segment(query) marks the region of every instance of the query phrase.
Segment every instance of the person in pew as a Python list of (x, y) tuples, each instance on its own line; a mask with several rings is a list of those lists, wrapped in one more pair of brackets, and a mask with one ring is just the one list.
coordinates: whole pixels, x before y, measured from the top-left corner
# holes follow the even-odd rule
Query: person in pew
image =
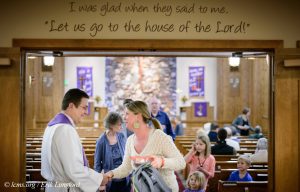
[(208, 136), (206, 131), (204, 130), (200, 127), (197, 131), (196, 134), (196, 138), (203, 135)]
[(236, 154), (236, 150), (232, 147), (227, 144), (226, 141), (227, 135), (227, 131), (223, 128), (222, 128), (218, 130), (218, 140), (215, 145), (211, 147), (211, 153), (214, 155), (234, 155)]
[(62, 103), (62, 112), (58, 113), (48, 124), (43, 136), (41, 154), (41, 175), (47, 180), (46, 191), (55, 192), (67, 192), (86, 191), (95, 192), (104, 188), (99, 186), (105, 186), (108, 181), (108, 177), (89, 168), (88, 162), (82, 145), (80, 141), (80, 138), (74, 126), (80, 122), (81, 122), (82, 118), (87, 115), (88, 101), (89, 96), (83, 91), (79, 89), (70, 89), (65, 94)]
[(223, 128), (227, 131), (227, 138), (225, 140), (228, 145), (232, 147), (237, 151), (240, 150), (240, 146), (238, 142), (237, 141), (232, 139), (232, 132), (231, 128), (227, 127)]
[(268, 162), (268, 140), (265, 138), (261, 138), (257, 141), (257, 145), (255, 153), (250, 156), (251, 162)]
[(214, 157), (211, 153), (211, 147), (209, 139), (207, 135), (203, 134), (204, 135), (199, 135), (194, 143), (193, 143), (191, 148), (188, 153), (184, 156), (186, 162), (189, 166), (189, 169), (190, 173), (197, 171), (203, 172), (206, 178), (206, 185), (210, 178), (214, 177), (215, 167), (216, 162)]
[[(122, 123), (122, 131), (125, 137), (126, 138), (127, 138), (134, 133), (127, 128), (125, 123)], [(125, 105), (130, 102), (134, 100), (131, 99), (125, 99), (123, 102), (123, 106), (125, 111)]]
[[(105, 173), (116, 168), (121, 165), (123, 160), (125, 148), (126, 140), (125, 136), (121, 132), (122, 118), (117, 112), (111, 112), (107, 114), (104, 120), (104, 126), (106, 130), (100, 137), (97, 141), (96, 145), (94, 161), (94, 169), (99, 173), (103, 171)], [(130, 192), (131, 188), (130, 180), (129, 176), (121, 179), (114, 179), (106, 185), (106, 191), (109, 192), (121, 191), (124, 192)]]
[(237, 117), (237, 118), (233, 120), (232, 125), (236, 127), (238, 129), (241, 136), (249, 136), (249, 130), (252, 130), (253, 132), (253, 129), (250, 124), (250, 120), (249, 119), (251, 112), (249, 108), (245, 107), (242, 111), (242, 114)]
[(250, 158), (249, 155), (242, 155), (238, 157), (237, 166), (238, 170), (234, 171), (231, 173), (229, 178), (228, 181), (253, 181), (252, 177), (251, 176), (248, 172), (247, 170), (248, 170), (251, 164)]
[(211, 128), (211, 123), (209, 122), (208, 122), (203, 125), (203, 129), (205, 132), (207, 136), (209, 132), (210, 132)]
[(197, 171), (190, 173), (187, 179), (186, 183), (187, 187), (183, 192), (205, 192), (206, 184), (207, 183), (205, 175), (201, 172), (200, 171)]
[(254, 134), (251, 134), (249, 137), (249, 138), (258, 139), (265, 137), (264, 136), (262, 133), (262, 129), (260, 125), (257, 125), (254, 129)]
[(173, 131), (171, 123), (169, 118), (167, 114), (161, 110), (160, 109), (160, 99), (159, 101), (156, 97), (152, 97), (154, 98), (151, 98), (149, 104), (151, 112), (151, 117), (156, 118), (160, 123), (164, 132), (170, 136), (171, 136), (174, 141), (176, 136), (175, 133)]
[(174, 132), (176, 136), (180, 136), (184, 135), (184, 129), (183, 125), (180, 120), (179, 117), (173, 117), (171, 121), (171, 124), (174, 129)]
[(239, 136), (239, 134), (236, 127), (232, 125), (226, 125), (227, 128), (228, 126), (231, 130), (232, 134), (231, 139), (239, 143), (240, 143), (240, 139), (238, 138)]
[(218, 137), (217, 135), (219, 126), (217, 125), (219, 124), (217, 124), (213, 122), (213, 123), (210, 124), (210, 132), (209, 130), (208, 136), (210, 140), (210, 142), (216, 142), (218, 141)]
[(162, 131), (159, 121), (151, 116), (150, 112), (146, 103), (142, 101), (132, 101), (126, 105), (124, 121), (125, 120), (127, 128), (134, 132), (127, 140), (125, 148), (125, 155), (122, 164), (117, 168), (110, 171), (105, 174), (110, 178), (123, 178), (129, 175), (131, 171), (144, 162), (150, 162), (152, 166), (158, 170), (166, 184), (171, 188), (173, 192), (178, 192), (179, 188), (174, 171), (184, 169), (186, 164), (183, 157), (175, 145), (171, 137)]

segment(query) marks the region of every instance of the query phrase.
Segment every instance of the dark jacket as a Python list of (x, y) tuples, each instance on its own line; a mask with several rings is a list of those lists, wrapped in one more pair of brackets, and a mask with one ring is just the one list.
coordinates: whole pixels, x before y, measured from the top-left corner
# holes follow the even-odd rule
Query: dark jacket
[(213, 146), (211, 148), (211, 153), (214, 155), (235, 155), (236, 153), (236, 152), (233, 147), (230, 146), (226, 144), (226, 141), (217, 141), (217, 143)]
[[(96, 142), (95, 156), (94, 159), (94, 170), (100, 173), (103, 169), (105, 173), (115, 168), (113, 166), (113, 161), (112, 154), (110, 149), (109, 142), (105, 133), (104, 132)], [(117, 141), (120, 152), (122, 157), (124, 157), (126, 139), (123, 133), (117, 133)], [(111, 184), (111, 182), (109, 182), (106, 189), (108, 192)], [(127, 179), (126, 177), (128, 185), (129, 184), (130, 180), (128, 176)]]

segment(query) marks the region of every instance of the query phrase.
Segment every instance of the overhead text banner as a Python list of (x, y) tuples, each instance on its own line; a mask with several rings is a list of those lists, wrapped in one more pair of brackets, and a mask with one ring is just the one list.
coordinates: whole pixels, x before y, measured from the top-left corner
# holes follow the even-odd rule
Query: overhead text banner
[[(63, 18), (54, 16), (45, 20), (44, 25), (45, 29), (50, 33), (55, 33), (64, 32), (86, 34), (92, 38), (100, 37), (104, 33), (129, 33), (133, 34), (144, 33), (182, 33), (186, 34), (193, 33), (203, 34), (207, 33), (222, 34), (247, 34), (251, 26), (250, 22), (243, 17), (231, 18), (234, 14), (230, 7), (225, 5), (223, 1), (212, 1), (209, 5), (207, 1), (151, 1), (147, 2), (143, 1), (102, 1), (96, 0), (92, 1), (76, 0), (65, 1), (64, 7), (64, 13), (67, 17)], [(82, 18), (89, 17), (86, 21), (81, 20), (71, 21), (66, 18), (77, 17), (82, 15)]]
[(270, 40), (282, 40), (290, 45), (295, 46), (295, 41), (299, 39), (300, 28), (299, 11), (300, 1), (293, 0), (289, 1), (272, 1), (272, 8), (270, 8), (270, 2), (258, 0), (249, 1), (231, 0), (161, 0), (157, 1), (149, 0), (44, 0), (40, 1), (34, 0), (12, 0), (4, 2), (0, 14), (1, 37), (0, 40), (0, 46), (8, 46), (14, 38), (35, 38), (58, 39), (208, 39), (213, 40), (217, 39)]

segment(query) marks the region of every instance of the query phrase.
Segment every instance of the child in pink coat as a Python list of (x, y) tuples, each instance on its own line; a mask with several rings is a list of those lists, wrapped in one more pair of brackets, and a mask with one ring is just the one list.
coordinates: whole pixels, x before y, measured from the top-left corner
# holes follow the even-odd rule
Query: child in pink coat
[(215, 163), (216, 165), (215, 159), (213, 155), (211, 155), (211, 146), (210, 141), (207, 135), (202, 134), (197, 137), (197, 138), (195, 142), (193, 143), (191, 148), (189, 152), (184, 157), (186, 162), (189, 166), (189, 173), (192, 173), (196, 171), (200, 171), (201, 172), (205, 175), (206, 179), (206, 185), (210, 178), (214, 177), (215, 167)]

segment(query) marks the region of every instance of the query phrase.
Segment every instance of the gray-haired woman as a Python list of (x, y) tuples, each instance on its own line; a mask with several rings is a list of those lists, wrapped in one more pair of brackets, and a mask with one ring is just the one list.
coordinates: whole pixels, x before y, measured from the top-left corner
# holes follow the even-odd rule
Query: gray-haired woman
[(251, 162), (268, 162), (268, 140), (265, 138), (261, 138), (257, 141), (257, 145), (256, 150), (254, 154), (250, 156)]
[[(105, 173), (120, 166), (123, 160), (125, 149), (126, 138), (124, 137), (123, 133), (120, 133), (121, 129), (122, 121), (122, 117), (118, 113), (114, 112), (109, 112), (104, 120), (104, 126), (106, 130), (100, 137), (96, 142), (96, 146), (94, 162), (94, 169), (98, 172), (104, 171)], [(114, 179), (106, 185), (106, 192), (112, 192), (116, 191), (129, 192), (131, 188), (130, 185), (130, 180), (128, 176), (128, 178), (124, 177), (119, 179)]]

